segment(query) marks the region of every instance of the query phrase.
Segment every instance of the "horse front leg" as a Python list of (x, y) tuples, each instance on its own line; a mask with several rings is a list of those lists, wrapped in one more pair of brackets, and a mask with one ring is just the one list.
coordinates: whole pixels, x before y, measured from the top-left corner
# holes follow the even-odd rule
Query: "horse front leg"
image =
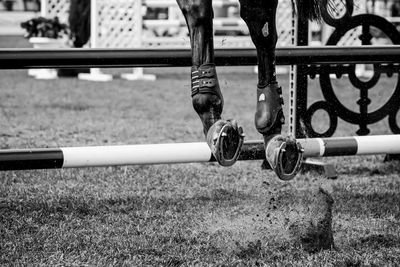
[(279, 178), (286, 180), (292, 179), (297, 173), (301, 164), (302, 159), (302, 155), (300, 147), (293, 137), (283, 137), (281, 134), (282, 125), (285, 119), (282, 108), (283, 103), (281, 87), (277, 83), (275, 67), (275, 50), (278, 37), (276, 27), (276, 13), (278, 0), (240, 0), (241, 9), (240, 13), (247, 25), (253, 42), (257, 50), (258, 64), (257, 106), (255, 117), (255, 125), (258, 131), (263, 135), (266, 154), (266, 159)]
[(244, 135), (242, 130), (234, 120), (223, 120), (221, 116), (224, 102), (222, 93), (219, 86), (217, 74), (214, 62), (213, 31), (213, 17), (212, 0), (177, 0), (179, 6), (185, 18), (189, 31), (192, 53), (191, 86), (192, 105), (203, 123), (203, 131), (210, 149), (218, 163), (223, 166), (229, 166), (235, 163), (239, 155), (243, 140)]

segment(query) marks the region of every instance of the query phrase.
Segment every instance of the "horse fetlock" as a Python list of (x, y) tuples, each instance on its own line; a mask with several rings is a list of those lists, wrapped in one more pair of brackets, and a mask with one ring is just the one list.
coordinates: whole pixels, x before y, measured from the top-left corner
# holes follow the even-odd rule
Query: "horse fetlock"
[(215, 115), (220, 114), (222, 113), (223, 105), (223, 101), (221, 97), (217, 95), (213, 94), (199, 94), (192, 97), (192, 103), (195, 110), (198, 114), (210, 113), (217, 114)]
[(221, 117), (223, 106), (223, 102), (221, 98), (217, 95), (211, 94), (198, 94), (192, 97), (192, 103), (195, 110), (199, 116), (203, 125), (203, 130), (205, 135), (206, 135), (211, 126), (216, 122), (221, 119)]
[(282, 91), (281, 87), (279, 87), (277, 83), (274, 83), (257, 89), (257, 107), (255, 115), (255, 124), (256, 128), (260, 133), (264, 135), (279, 134), (281, 130), (282, 124), (284, 124), (285, 120), (282, 109), (283, 102), (283, 98), (281, 97)]

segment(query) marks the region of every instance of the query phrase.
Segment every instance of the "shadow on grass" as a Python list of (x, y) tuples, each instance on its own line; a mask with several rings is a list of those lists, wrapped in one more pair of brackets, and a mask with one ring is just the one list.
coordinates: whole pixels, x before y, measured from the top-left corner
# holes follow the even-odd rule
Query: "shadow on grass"
[(370, 249), (378, 250), (384, 248), (400, 247), (400, 237), (388, 234), (389, 235), (375, 234), (374, 235), (370, 235), (352, 243), (351, 246), (355, 248), (356, 249), (360, 249), (365, 250), (369, 248)]
[(388, 215), (391, 215), (398, 219), (400, 218), (400, 193), (383, 192), (367, 193), (357, 193), (345, 191), (335, 198), (335, 204), (340, 213), (347, 214), (351, 216), (359, 217), (363, 217), (367, 214), (370, 216), (377, 218), (384, 217)]
[(400, 173), (400, 165), (398, 160), (385, 161), (384, 162), (382, 158), (382, 161), (376, 160), (377, 161), (372, 161), (368, 164), (367, 165), (359, 164), (351, 164), (350, 166), (346, 166), (339, 168), (338, 169), (338, 175), (367, 175), (371, 176), (378, 175), (390, 175), (396, 173)]
[(189, 198), (181, 197), (171, 198), (165, 197), (133, 196), (116, 198), (96, 199), (84, 196), (80, 197), (63, 197), (56, 199), (28, 199), (23, 201), (19, 200), (10, 200), (0, 203), (1, 214), (18, 214), (24, 216), (34, 215), (34, 217), (41, 218), (43, 223), (52, 218), (57, 220), (63, 218), (63, 215), (73, 215), (79, 218), (109, 213), (116, 213), (127, 214), (143, 210), (147, 211), (149, 210), (154, 212), (172, 210), (177, 213), (190, 211), (214, 204), (220, 206), (226, 206), (224, 207), (234, 206), (243, 201), (253, 197), (235, 190), (217, 189), (213, 189), (210, 194), (204, 195), (196, 195)]
[(35, 104), (35, 108), (48, 109), (58, 109), (70, 111), (84, 111), (89, 109), (93, 107), (85, 103), (52, 103), (50, 104)]
[(236, 253), (239, 258), (244, 259), (255, 258), (259, 258), (261, 255), (262, 249), (262, 245), (260, 240), (255, 241), (257, 242), (250, 242), (246, 245), (248, 246), (243, 246), (239, 243), (237, 242), (236, 244), (239, 249), (240, 250)]
[[(188, 258), (182, 258), (181, 251), (190, 248), (196, 252), (195, 247), (210, 257), (221, 257), (221, 251), (209, 244), (209, 236), (202, 231), (195, 234), (189, 229), (192, 222), (197, 222), (196, 216), (201, 216), (203, 210), (209, 209), (210, 205), (220, 206), (247, 199), (248, 196), (235, 190), (215, 189), (208, 193), (196, 195), (190, 198), (176, 196), (160, 198), (145, 196), (136, 196), (105, 198), (96, 199), (92, 196), (66, 197), (47, 199), (51, 196), (38, 197), (31, 199), (14, 199), (0, 202), (0, 221), (7, 233), (5, 241), (14, 238), (18, 241), (21, 248), (21, 254), (28, 250), (37, 255), (50, 243), (57, 242), (57, 251), (70, 255), (80, 255), (81, 250), (86, 253), (112, 257), (121, 260), (128, 260), (132, 257), (141, 257), (151, 259), (152, 263), (160, 261), (157, 265), (172, 266), (181, 266)], [(12, 250), (7, 250), (6, 258), (17, 260), (19, 253), (13, 254)], [(32, 238), (38, 241), (29, 242)], [(41, 243), (40, 247), (34, 244)]]

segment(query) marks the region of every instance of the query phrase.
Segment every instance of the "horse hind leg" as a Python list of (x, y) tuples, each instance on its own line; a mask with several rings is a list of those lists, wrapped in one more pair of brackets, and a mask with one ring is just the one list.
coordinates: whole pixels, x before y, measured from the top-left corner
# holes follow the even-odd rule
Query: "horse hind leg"
[(276, 27), (276, 13), (278, 0), (240, 0), (241, 8), (240, 14), (248, 26), (251, 37), (257, 51), (258, 63), (257, 106), (255, 116), (255, 125), (258, 131), (263, 135), (266, 153), (266, 157), (268, 162), (280, 179), (287, 180), (292, 179), (297, 173), (299, 169), (302, 157), (300, 148), (296, 141), (290, 137), (284, 137), (281, 135), (282, 125), (285, 119), (282, 108), (283, 100), (281, 96), (282, 90), (277, 82), (275, 67), (275, 50), (278, 37)]
[(191, 88), (192, 103), (203, 124), (203, 130), (208, 144), (216, 160), (223, 166), (229, 166), (235, 163), (239, 155), (244, 136), (242, 130), (235, 121), (223, 120), (221, 116), (224, 102), (222, 93), (219, 86), (217, 74), (214, 62), (213, 31), (213, 12), (211, 0), (177, 0), (179, 6), (185, 18), (189, 31), (192, 53)]

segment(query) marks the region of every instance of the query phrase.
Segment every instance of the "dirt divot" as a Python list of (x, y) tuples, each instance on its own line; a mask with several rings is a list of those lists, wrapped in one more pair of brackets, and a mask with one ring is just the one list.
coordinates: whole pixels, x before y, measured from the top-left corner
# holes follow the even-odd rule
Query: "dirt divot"
[(210, 241), (213, 247), (224, 253), (234, 255), (242, 259), (257, 258), (263, 257), (264, 252), (274, 247), (284, 246), (289, 248), (302, 249), (307, 252), (314, 253), (324, 249), (329, 249), (334, 248), (334, 243), (332, 229), (332, 207), (334, 202), (329, 190), (325, 187), (318, 187), (312, 190), (313, 194), (305, 195), (299, 199), (296, 205), (287, 206), (280, 203), (287, 197), (283, 190), (266, 190), (265, 198), (240, 204), (233, 209), (221, 209), (216, 206), (215, 210), (206, 220), (206, 230), (210, 235)]
[(332, 228), (332, 208), (334, 201), (329, 191), (320, 187), (311, 195), (311, 202), (307, 212), (297, 220), (290, 224), (289, 228), (288, 228), (291, 239), (295, 246), (299, 246), (309, 253), (317, 252), (321, 250), (334, 248), (334, 242)]
[(280, 217), (282, 217), (278, 207), (279, 205), (276, 193), (270, 190), (266, 193), (265, 198), (249, 201), (240, 204), (233, 209), (221, 209), (217, 206), (214, 212), (205, 221), (206, 232), (210, 233), (212, 246), (218, 249), (222, 252), (230, 255), (234, 255), (241, 259), (258, 258), (262, 256), (264, 247), (271, 245), (277, 237), (279, 238), (284, 229), (285, 219)]

